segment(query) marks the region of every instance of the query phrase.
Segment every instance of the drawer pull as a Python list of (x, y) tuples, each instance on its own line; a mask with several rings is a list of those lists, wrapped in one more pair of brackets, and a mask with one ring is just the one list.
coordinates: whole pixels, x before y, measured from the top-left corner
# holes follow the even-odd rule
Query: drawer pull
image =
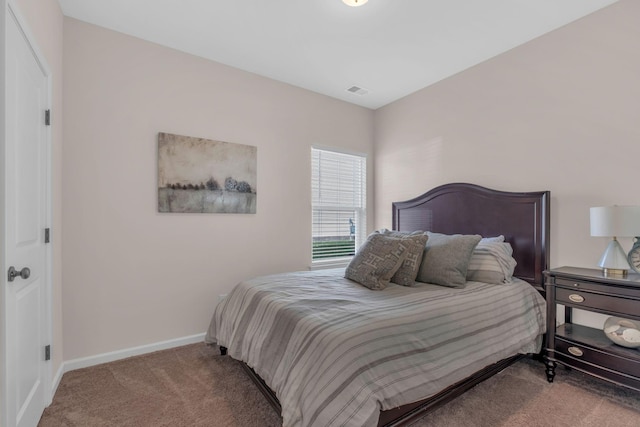
[(569, 298), (572, 302), (576, 302), (579, 303), (584, 302), (585, 298), (582, 296), (578, 294), (571, 294), (570, 296), (569, 294)]
[(573, 355), (579, 357), (583, 356), (583, 351), (577, 347), (571, 346), (573, 347), (568, 347), (568, 351)]

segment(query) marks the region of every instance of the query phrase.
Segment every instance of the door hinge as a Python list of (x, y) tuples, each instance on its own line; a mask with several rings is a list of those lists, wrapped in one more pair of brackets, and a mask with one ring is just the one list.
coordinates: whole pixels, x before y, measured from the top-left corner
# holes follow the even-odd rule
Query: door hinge
[(45, 230), (44, 239), (44, 243), (50, 243), (50, 228), (46, 228)]
[(51, 116), (50, 111), (48, 108), (45, 112), (45, 124), (46, 126), (50, 126), (51, 122)]
[(50, 345), (46, 345), (45, 348), (45, 361), (49, 361), (51, 358), (51, 347)]

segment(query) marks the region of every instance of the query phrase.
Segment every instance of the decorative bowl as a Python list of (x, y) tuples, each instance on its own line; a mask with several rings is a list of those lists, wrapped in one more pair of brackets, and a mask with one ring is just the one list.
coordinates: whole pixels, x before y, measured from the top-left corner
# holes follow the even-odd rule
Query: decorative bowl
[(615, 344), (629, 348), (640, 348), (640, 322), (616, 317), (609, 317), (605, 322), (603, 330), (606, 336)]

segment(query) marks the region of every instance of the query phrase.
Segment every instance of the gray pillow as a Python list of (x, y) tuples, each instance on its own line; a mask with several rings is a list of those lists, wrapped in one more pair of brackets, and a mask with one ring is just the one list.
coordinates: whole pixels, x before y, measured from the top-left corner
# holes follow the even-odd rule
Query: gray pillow
[(378, 232), (388, 236), (403, 238), (407, 245), (407, 255), (401, 266), (391, 278), (391, 282), (405, 286), (412, 286), (417, 276), (420, 265), (422, 261), (422, 257), (428, 238), (427, 234), (421, 231), (416, 231), (411, 233), (407, 233), (383, 229)]
[(430, 283), (451, 287), (462, 288), (466, 283), (466, 278), (469, 262), (474, 249), (481, 240), (481, 235), (446, 235), (438, 233), (427, 232), (428, 236), (428, 240), (424, 252), (421, 265), (416, 280), (421, 282)]
[(407, 243), (400, 238), (388, 236), (378, 233), (372, 233), (358, 250), (345, 271), (345, 278), (352, 280), (374, 290), (380, 290), (386, 288), (391, 278), (396, 272), (402, 264), (407, 254)]

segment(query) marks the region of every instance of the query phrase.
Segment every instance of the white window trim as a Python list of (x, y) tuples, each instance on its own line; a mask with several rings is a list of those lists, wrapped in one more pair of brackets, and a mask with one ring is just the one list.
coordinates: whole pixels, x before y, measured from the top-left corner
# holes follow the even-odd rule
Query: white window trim
[[(360, 157), (362, 162), (363, 186), (361, 194), (362, 202), (360, 209), (362, 212), (362, 219), (361, 223), (358, 227), (356, 234), (355, 251), (363, 243), (367, 235), (367, 159), (367, 155), (364, 153), (324, 146), (313, 145), (311, 153), (312, 155), (312, 172), (313, 170), (313, 154), (314, 150), (319, 150), (334, 153)], [(311, 260), (310, 270), (314, 270), (346, 267), (354, 256), (346, 256), (337, 258), (327, 259)], [(314, 211), (313, 198), (312, 194), (312, 217)], [(338, 210), (343, 207), (333, 207)], [(325, 206), (326, 209), (332, 209), (328, 206)], [(313, 179), (313, 173), (311, 178)]]

